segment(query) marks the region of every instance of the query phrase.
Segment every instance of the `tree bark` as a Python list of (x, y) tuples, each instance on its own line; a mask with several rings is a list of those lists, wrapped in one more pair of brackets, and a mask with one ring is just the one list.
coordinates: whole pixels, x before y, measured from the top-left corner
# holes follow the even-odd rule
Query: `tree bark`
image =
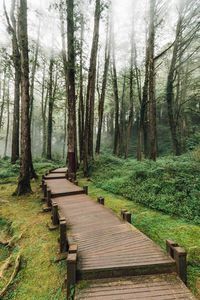
[(84, 29), (84, 24), (83, 15), (81, 15), (81, 28), (80, 55), (80, 79), (79, 98), (79, 106), (78, 113), (79, 131), (79, 148), (80, 164), (83, 159), (84, 133), (84, 114), (83, 87), (83, 47)]
[(97, 54), (98, 49), (99, 33), (99, 28), (101, 9), (101, 2), (100, 0), (96, 0), (95, 14), (94, 17), (94, 24), (93, 39), (91, 53), (90, 60), (90, 64), (88, 76), (87, 100), (89, 103), (89, 120), (87, 120), (88, 124), (88, 153), (89, 157), (93, 158), (93, 142), (94, 122), (94, 110), (95, 94), (96, 74)]
[(12, 59), (14, 66), (15, 73), (14, 76), (14, 101), (13, 120), (12, 141), (11, 162), (11, 163), (15, 163), (19, 157), (19, 122), (20, 100), (20, 90), (21, 74), (20, 57), (20, 53), (18, 41), (17, 24), (14, 13), (15, 13), (16, 1), (17, 0), (12, 0), (11, 5), (10, 16), (10, 20), (7, 14), (4, 1), (4, 9), (7, 21), (9, 31), (12, 37)]
[(155, 80), (154, 75), (155, 71), (154, 70), (154, 49), (155, 29), (155, 20), (154, 22), (155, 14), (155, 0), (151, 0), (150, 3), (150, 14), (149, 35), (149, 130), (150, 150), (149, 157), (150, 159), (155, 161), (157, 156), (157, 148), (156, 127), (156, 110), (155, 93), (154, 88), (155, 90), (154, 84)]
[(64, 114), (64, 130), (63, 149), (63, 160), (65, 156), (66, 147), (67, 129), (67, 112), (68, 94), (68, 70), (67, 72), (68, 67), (66, 51), (65, 34), (65, 29), (64, 31), (65, 23), (65, 22), (63, 14), (62, 4), (62, 0), (61, 0), (60, 5), (61, 3), (60, 13), (61, 31), (62, 47), (62, 51), (63, 67), (65, 79), (65, 84), (66, 96)]
[(29, 68), (28, 45), (27, 22), (27, 0), (20, 0), (19, 19), (19, 35), (21, 58), (21, 89), (22, 95), (21, 100), (22, 98), (21, 111), (21, 155), (20, 176), (16, 192), (17, 196), (31, 192), (30, 179), (30, 155), (31, 151), (30, 146), (30, 134), (29, 111), (30, 100), (29, 93)]
[(128, 158), (128, 150), (130, 135), (131, 130), (133, 122), (133, 69), (134, 49), (133, 35), (133, 31), (132, 29), (131, 46), (131, 51), (130, 68), (130, 94), (129, 117), (127, 130), (126, 141), (126, 145), (125, 158)]
[(67, 0), (67, 37), (68, 45), (67, 43), (68, 49), (68, 169), (69, 175), (72, 179), (75, 178), (76, 174), (76, 116), (75, 109), (76, 105), (75, 88), (75, 61), (74, 38), (74, 0)]
[(120, 119), (119, 142), (119, 149), (118, 151), (120, 156), (125, 156), (125, 135), (126, 131), (125, 112), (125, 103), (124, 103), (126, 83), (126, 76), (124, 75), (123, 87), (122, 92), (121, 102)]
[(44, 98), (45, 88), (45, 63), (44, 65), (43, 74), (42, 91), (42, 99), (41, 103), (42, 109), (41, 108), (42, 114), (42, 137), (43, 135), (42, 144), (42, 157), (46, 157), (46, 144), (47, 140), (46, 127), (46, 111), (47, 107), (48, 93), (48, 85), (47, 88), (46, 95)]
[(2, 101), (0, 113), (0, 131), (3, 126), (3, 116), (5, 104), (6, 92), (6, 68), (5, 66), (4, 71), (3, 84), (3, 88)]
[(37, 65), (39, 49), (40, 30), (40, 22), (39, 24), (38, 33), (36, 45), (35, 54), (33, 63), (31, 72), (31, 76), (30, 91), (30, 127), (31, 125), (33, 110), (34, 93), (34, 91), (35, 77)]
[(47, 159), (51, 160), (52, 158), (52, 153), (51, 149), (52, 145), (52, 124), (53, 106), (53, 101), (54, 103), (53, 94), (53, 73), (54, 59), (52, 58), (50, 59), (49, 72), (49, 104), (48, 117), (47, 134)]
[(119, 102), (118, 87), (117, 76), (115, 60), (114, 48), (113, 51), (113, 89), (114, 93), (115, 107), (115, 115), (114, 138), (114, 142), (113, 155), (117, 155), (117, 151), (119, 142)]
[(105, 51), (105, 56), (104, 69), (102, 86), (101, 93), (99, 101), (98, 110), (98, 118), (99, 116), (98, 124), (98, 128), (96, 144), (96, 152), (97, 156), (100, 152), (101, 136), (103, 118), (104, 110), (105, 95), (106, 91), (107, 82), (108, 72), (110, 60), (110, 37), (110, 32), (109, 34), (107, 29), (107, 35)]
[(9, 86), (10, 82), (8, 80), (7, 96), (6, 94), (7, 102), (7, 122), (6, 135), (5, 144), (4, 153), (4, 157), (6, 157), (7, 153), (8, 139), (9, 135), (10, 119), (10, 114), (9, 110), (10, 102), (10, 97)]
[(176, 122), (175, 121), (173, 105), (174, 94), (173, 89), (174, 80), (174, 76), (176, 65), (178, 53), (179, 41), (181, 31), (182, 23), (182, 18), (180, 13), (180, 15), (177, 23), (176, 32), (176, 38), (174, 44), (172, 57), (170, 65), (167, 81), (166, 96), (168, 112), (168, 116), (173, 146), (175, 156), (176, 155), (180, 155), (181, 153), (181, 146), (178, 139), (177, 128)]

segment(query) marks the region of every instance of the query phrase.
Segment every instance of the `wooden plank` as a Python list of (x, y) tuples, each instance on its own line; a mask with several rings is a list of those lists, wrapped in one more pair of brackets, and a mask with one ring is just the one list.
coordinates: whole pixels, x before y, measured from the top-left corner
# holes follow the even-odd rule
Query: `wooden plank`
[(67, 168), (58, 168), (56, 169), (51, 171), (51, 173), (66, 173), (67, 172)]
[(177, 276), (173, 274), (150, 275), (142, 276), (127, 277), (116, 279), (110, 278), (106, 280), (93, 280), (88, 282), (88, 285), (85, 289), (76, 291), (75, 300), (88, 299), (115, 300), (119, 299), (123, 300), (130, 299), (136, 300), (147, 299), (168, 300), (183, 299), (192, 300), (196, 299), (187, 288), (183, 283)]
[(65, 173), (49, 173), (48, 175), (44, 176), (44, 179), (46, 180), (49, 179), (47, 180), (58, 179), (65, 179), (66, 177)]

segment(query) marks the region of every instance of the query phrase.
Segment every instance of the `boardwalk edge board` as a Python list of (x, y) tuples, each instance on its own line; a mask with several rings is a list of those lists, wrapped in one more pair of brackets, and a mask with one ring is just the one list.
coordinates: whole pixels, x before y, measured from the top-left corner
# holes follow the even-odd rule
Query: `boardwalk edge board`
[[(89, 289), (78, 290), (75, 299), (112, 299), (114, 300), (121, 299), (196, 299), (189, 290), (183, 283), (187, 284), (187, 254), (185, 250), (172, 240), (166, 240), (166, 254), (152, 241), (133, 226), (131, 224), (131, 213), (124, 209), (121, 210), (121, 220), (112, 212), (108, 208), (104, 207), (104, 197), (98, 197), (96, 203), (88, 196), (88, 187), (79, 188), (77, 180), (68, 180), (67, 168), (61, 168), (57, 169), (52, 169), (49, 173), (42, 177), (42, 187), (47, 205), (52, 210), (52, 222), (54, 226), (58, 226), (60, 236), (59, 240), (60, 246), (60, 253), (65, 254), (68, 250), (67, 261), (67, 299), (74, 298), (73, 293), (77, 280), (89, 280)], [(151, 279), (152, 287), (145, 282), (141, 283), (142, 278)], [(134, 288), (136, 281), (140, 282), (141, 293)], [(174, 277), (172, 293), (170, 283)], [(115, 284), (120, 286), (118, 291), (114, 288)], [(72, 227), (67, 233), (67, 225), (73, 226)], [(99, 282), (101, 284), (100, 289), (95, 289)], [(155, 282), (161, 285), (158, 291)], [(113, 232), (109, 239), (110, 230)], [(124, 236), (124, 242), (120, 239)], [(127, 243), (129, 238), (131, 243)], [(128, 284), (129, 290), (126, 289)], [(142, 263), (143, 256), (145, 258)], [(107, 279), (103, 284), (106, 277)]]

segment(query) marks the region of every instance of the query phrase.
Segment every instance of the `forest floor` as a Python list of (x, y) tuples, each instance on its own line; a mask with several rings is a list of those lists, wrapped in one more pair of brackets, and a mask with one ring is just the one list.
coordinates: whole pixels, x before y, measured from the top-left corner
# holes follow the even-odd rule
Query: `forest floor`
[[(12, 195), (16, 187), (16, 175), (18, 171), (18, 166), (14, 167), (8, 165), (8, 162), (0, 160), (0, 239), (10, 239), (14, 236), (13, 243), (10, 248), (0, 245), (0, 269), (10, 254), (13, 254), (13, 261), (20, 252), (22, 258), (20, 270), (4, 297), (3, 300), (12, 299), (20, 300), (31, 299), (29, 300), (44, 299), (62, 300), (66, 299), (65, 281), (66, 265), (64, 261), (56, 262), (56, 253), (58, 249), (58, 231), (49, 231), (47, 224), (50, 223), (50, 213), (44, 214), (41, 206), (42, 193), (40, 187), (40, 179), (32, 181), (32, 186), (33, 192), (30, 196), (14, 197)], [(169, 238), (173, 239), (186, 249), (188, 253), (188, 287), (200, 298), (200, 226), (191, 221), (160, 212), (129, 200), (124, 197), (98, 187), (96, 182), (98, 172), (94, 170), (87, 179), (83, 177), (80, 171), (78, 175), (79, 185), (89, 185), (89, 194), (94, 200), (99, 196), (105, 197), (105, 205), (120, 215), (121, 208), (127, 208), (132, 214), (132, 224), (147, 235), (159, 245), (165, 249), (165, 240)], [(35, 164), (36, 169), (40, 176), (53, 167), (63, 165), (57, 162), (53, 163), (41, 161)], [(13, 263), (3, 275), (7, 278), (11, 275), (13, 268)], [(4, 280), (0, 277), (0, 291), (5, 284)]]

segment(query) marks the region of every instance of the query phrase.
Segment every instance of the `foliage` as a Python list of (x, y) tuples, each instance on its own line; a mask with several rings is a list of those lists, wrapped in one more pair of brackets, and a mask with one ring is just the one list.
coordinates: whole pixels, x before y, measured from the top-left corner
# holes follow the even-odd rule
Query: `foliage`
[(146, 206), (150, 208), (159, 210), (172, 215), (180, 216), (193, 221), (197, 224), (200, 224), (200, 179), (199, 168), (200, 154), (198, 151), (178, 157), (167, 157), (161, 158), (156, 162), (146, 160), (142, 162), (138, 162), (133, 159), (124, 160), (108, 155), (101, 155), (90, 168), (90, 173), (97, 187), (100, 187), (113, 193), (125, 196), (128, 199)]
[[(19, 175), (20, 167), (20, 163), (18, 160), (16, 164), (11, 164), (9, 159), (0, 159), (0, 176), (1, 184), (6, 183), (12, 182), (16, 180), (16, 176), (17, 178)], [(49, 170), (50, 169), (58, 167), (62, 167), (65, 166), (65, 163), (57, 158), (54, 159), (56, 160), (48, 160), (44, 158), (34, 158), (33, 160), (34, 166), (36, 173), (43, 174)]]

